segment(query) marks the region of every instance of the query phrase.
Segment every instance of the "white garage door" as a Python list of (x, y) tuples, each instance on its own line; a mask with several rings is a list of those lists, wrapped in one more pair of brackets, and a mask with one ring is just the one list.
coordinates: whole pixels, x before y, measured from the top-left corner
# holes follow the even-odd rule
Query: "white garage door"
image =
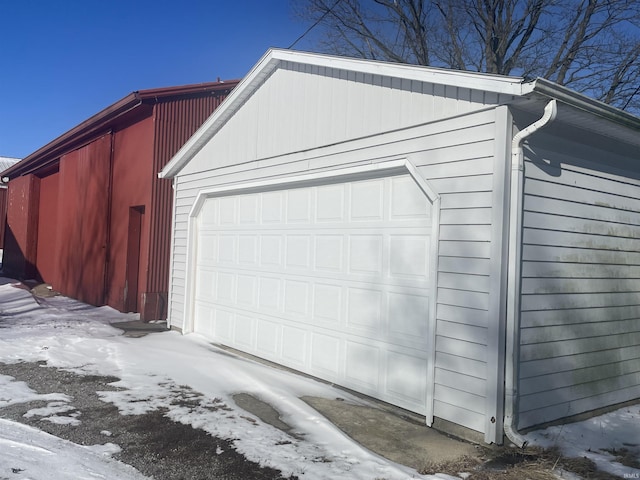
[(220, 343), (330, 381), (423, 414), (426, 408), (428, 349), (428, 326), (430, 281), (431, 203), (409, 174), (397, 176), (208, 198), (198, 214), (195, 289), (194, 330)]

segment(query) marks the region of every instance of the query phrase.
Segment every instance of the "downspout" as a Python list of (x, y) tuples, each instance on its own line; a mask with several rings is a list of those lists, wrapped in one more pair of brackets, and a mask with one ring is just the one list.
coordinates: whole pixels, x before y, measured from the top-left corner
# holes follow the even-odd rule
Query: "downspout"
[(528, 442), (517, 431), (517, 396), (520, 328), (520, 292), (522, 236), (522, 220), (524, 177), (524, 162), (523, 143), (530, 136), (556, 119), (557, 105), (555, 98), (546, 105), (541, 118), (516, 134), (512, 139), (511, 158), (511, 184), (509, 218), (508, 280), (507, 299), (505, 379), (505, 405), (504, 430), (506, 436), (512, 443), (521, 448), (525, 447)]

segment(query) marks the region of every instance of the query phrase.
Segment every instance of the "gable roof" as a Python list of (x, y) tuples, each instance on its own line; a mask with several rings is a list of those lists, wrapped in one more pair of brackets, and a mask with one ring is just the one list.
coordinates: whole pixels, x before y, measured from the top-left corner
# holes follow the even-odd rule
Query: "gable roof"
[(537, 96), (539, 100), (554, 99), (571, 106), (575, 123), (584, 122), (584, 112), (633, 129), (625, 134), (625, 139), (637, 139), (640, 131), (640, 118), (541, 78), (528, 82), (520, 77), (506, 76), (367, 60), (287, 50), (270, 48), (221, 105), (204, 123), (173, 157), (159, 174), (160, 178), (173, 178), (261, 85), (263, 81), (285, 62), (315, 66), (389, 77), (478, 90), (517, 97)]
[(175, 98), (197, 96), (205, 94), (213, 95), (227, 93), (238, 84), (240, 80), (230, 80), (224, 81), (220, 81), (196, 84), (140, 90), (133, 92), (87, 119), (26, 157), (14, 165), (9, 167), (2, 173), (3, 177), (13, 178), (30, 172), (49, 162), (53, 161), (61, 155), (90, 140), (97, 134), (110, 128), (126, 115), (130, 115), (143, 108), (160, 102)]

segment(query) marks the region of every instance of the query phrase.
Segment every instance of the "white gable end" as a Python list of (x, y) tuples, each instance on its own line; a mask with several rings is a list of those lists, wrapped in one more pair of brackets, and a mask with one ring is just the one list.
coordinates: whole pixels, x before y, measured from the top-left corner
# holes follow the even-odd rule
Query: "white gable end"
[(510, 100), (511, 95), (427, 82), (321, 66), (284, 61), (271, 75), (267, 76), (242, 105), (191, 160), (179, 174), (185, 175), (330, 145), (353, 139), (401, 129), (467, 113)]

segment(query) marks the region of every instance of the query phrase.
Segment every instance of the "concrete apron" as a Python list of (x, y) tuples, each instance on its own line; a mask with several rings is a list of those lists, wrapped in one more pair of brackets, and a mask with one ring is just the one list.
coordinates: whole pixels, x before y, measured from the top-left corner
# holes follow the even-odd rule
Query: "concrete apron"
[(120, 329), (124, 331), (124, 336), (136, 338), (144, 336), (150, 333), (164, 332), (168, 331), (165, 321), (151, 322), (143, 322), (139, 320), (133, 320), (135, 321), (130, 321), (111, 323), (111, 326)]
[[(394, 462), (411, 467), (419, 471), (429, 464), (455, 462), (467, 457), (478, 456), (478, 450), (471, 444), (456, 440), (414, 421), (376, 407), (352, 404), (340, 399), (331, 399), (315, 397), (301, 397), (307, 403), (335, 425), (347, 435), (369, 450)], [(282, 421), (277, 410), (267, 403), (249, 394), (241, 393), (232, 397), (239, 407), (256, 416), (263, 421), (292, 435), (292, 427)]]

